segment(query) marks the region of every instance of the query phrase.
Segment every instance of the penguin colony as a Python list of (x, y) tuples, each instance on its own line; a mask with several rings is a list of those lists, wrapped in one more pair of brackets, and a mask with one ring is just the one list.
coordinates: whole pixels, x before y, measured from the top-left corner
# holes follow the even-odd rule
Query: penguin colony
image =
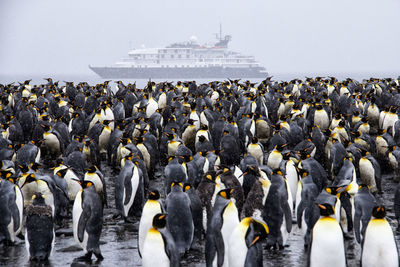
[[(92, 86), (84, 82), (75, 85), (72, 81), (61, 85), (49, 78), (45, 84), (31, 86), (29, 80), (19, 84), (0, 85), (0, 119), (1, 125), (0, 148), (0, 241), (6, 245), (14, 243), (17, 238), (24, 239), (30, 260), (43, 261), (49, 259), (55, 240), (55, 229), (65, 226), (72, 220), (73, 237), (86, 253), (78, 261), (90, 261), (93, 254), (99, 261), (103, 259), (100, 246), (104, 207), (113, 207), (113, 220), (121, 219), (128, 223), (138, 223), (138, 250), (144, 266), (179, 266), (182, 258), (192, 249), (204, 251), (206, 266), (263, 266), (263, 252), (272, 249), (285, 249), (292, 229), (302, 231), (309, 266), (346, 266), (345, 238), (354, 238), (362, 247), (361, 266), (399, 266), (398, 248), (391, 228), (400, 225), (400, 183), (396, 190), (392, 206), (384, 207), (382, 199), (382, 178), (398, 183), (400, 176), (400, 160), (399, 79), (338, 80), (334, 77), (297, 79), (287, 82), (273, 81), (270, 77), (258, 84), (233, 80), (198, 85), (194, 82), (160, 83), (149, 82), (143, 89), (117, 80), (115, 87), (108, 81)], [(100, 162), (108, 164), (117, 175), (105, 179)], [(115, 199), (107, 198), (108, 183), (115, 188)], [(387, 209), (394, 211), (397, 222), (385, 219)], [(152, 188), (154, 180), (162, 181), (163, 188)]]

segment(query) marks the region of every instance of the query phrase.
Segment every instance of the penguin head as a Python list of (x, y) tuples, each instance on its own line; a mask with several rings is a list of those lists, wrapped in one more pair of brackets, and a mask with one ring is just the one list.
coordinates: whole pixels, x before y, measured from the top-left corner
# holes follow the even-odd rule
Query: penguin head
[[(1, 178), (6, 179), (12, 181), (10, 180), (12, 177), (13, 173), (9, 170), (0, 170), (0, 174)], [(14, 183), (13, 180), (12, 182)]]
[(204, 178), (212, 182), (215, 182), (216, 174), (214, 171), (210, 171), (206, 173), (204, 177), (206, 177)]
[(161, 198), (160, 192), (157, 190), (153, 190), (149, 192), (148, 199), (151, 200), (157, 200)]
[(84, 180), (83, 181), (79, 181), (79, 182), (81, 185), (83, 189), (89, 188), (90, 187), (94, 185), (92, 181)]
[(51, 130), (51, 125), (47, 124), (45, 124), (41, 123), (40, 125), (43, 129), (46, 133), (47, 132)]
[(386, 214), (386, 208), (382, 205), (377, 205), (379, 206), (375, 206), (372, 210), (372, 216), (378, 219), (382, 219), (385, 218)]
[(199, 142), (204, 143), (206, 140), (205, 136), (201, 135), (199, 137)]
[(334, 208), (331, 204), (327, 203), (323, 203), (325, 204), (317, 204), (319, 208), (320, 212), (320, 215), (323, 216), (329, 216), (334, 214), (335, 213), (335, 209)]
[(288, 145), (286, 144), (279, 144), (275, 146), (276, 150), (278, 150), (280, 152), (284, 151), (282, 150)]
[(272, 175), (276, 175), (283, 176), (283, 174), (281, 170), (282, 169), (276, 169), (272, 171)]
[(135, 137), (136, 144), (140, 144), (144, 142), (145, 140), (145, 138), (141, 136), (139, 137)]
[(36, 194), (33, 194), (32, 199), (33, 201), (33, 205), (46, 205), (45, 200), (46, 196), (45, 195), (38, 192), (34, 193)]
[(298, 172), (301, 178), (304, 178), (308, 176), (309, 174), (308, 170), (301, 168), (296, 170), (298, 171)]
[[(259, 242), (267, 238), (267, 237), (269, 233), (269, 228), (265, 222), (259, 220), (253, 219), (251, 221), (251, 228), (253, 228), (254, 234), (254, 236), (252, 241), (249, 246), (249, 247), (254, 245)], [(249, 229), (247, 233), (249, 233), (250, 227), (249, 228)]]
[(195, 121), (196, 121), (198, 120), (188, 119), (187, 122), (189, 125), (193, 125)]
[(257, 144), (258, 142), (258, 138), (256, 137), (252, 137), (251, 142), (253, 144)]
[(94, 165), (90, 166), (87, 170), (87, 173), (95, 173), (97, 171), (97, 167)]
[(234, 191), (234, 189), (232, 188), (229, 188), (221, 190), (218, 192), (218, 195), (225, 199), (229, 199), (228, 200), (232, 197), (231, 196)]
[(206, 130), (204, 131), (208, 130), (208, 126), (206, 124), (202, 124), (200, 128), (202, 130)]
[(36, 180), (36, 178), (35, 174), (31, 173), (26, 176), (25, 181), (21, 187), (21, 188), (27, 184), (33, 182), (37, 181)]

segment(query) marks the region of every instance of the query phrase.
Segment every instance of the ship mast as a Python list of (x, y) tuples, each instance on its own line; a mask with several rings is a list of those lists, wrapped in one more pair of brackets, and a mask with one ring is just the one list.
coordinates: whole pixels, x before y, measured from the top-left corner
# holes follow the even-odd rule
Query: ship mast
[(220, 27), (219, 40), (222, 41), (222, 23), (220, 23)]

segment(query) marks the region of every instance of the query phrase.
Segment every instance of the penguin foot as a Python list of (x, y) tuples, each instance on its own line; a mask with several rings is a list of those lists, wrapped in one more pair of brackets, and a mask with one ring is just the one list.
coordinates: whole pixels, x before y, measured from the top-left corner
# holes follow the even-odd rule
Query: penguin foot
[(117, 219), (122, 217), (123, 216), (119, 213), (115, 213), (112, 215), (112, 219)]
[(131, 218), (125, 217), (124, 220), (126, 223), (135, 223), (135, 221)]
[(78, 261), (91, 262), (92, 253), (90, 252), (87, 253), (83, 256), (77, 258), (74, 260)]
[(102, 261), (104, 258), (101, 253), (94, 253), (97, 259), (97, 263), (99, 261)]

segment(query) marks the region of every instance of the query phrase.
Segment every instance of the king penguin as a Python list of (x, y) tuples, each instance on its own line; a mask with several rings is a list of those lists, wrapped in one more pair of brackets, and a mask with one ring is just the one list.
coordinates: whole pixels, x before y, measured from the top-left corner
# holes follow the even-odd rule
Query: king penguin
[(167, 214), (160, 213), (155, 215), (152, 224), (153, 227), (148, 230), (143, 246), (142, 257), (142, 267), (152, 267), (156, 266), (163, 267), (180, 267), (178, 250), (177, 250), (174, 239), (169, 231), (166, 226), (167, 224)]
[(118, 176), (115, 186), (115, 194), (116, 208), (124, 218), (127, 221), (129, 221), (128, 216), (134, 211), (139, 212), (142, 210), (142, 206), (144, 202), (144, 189), (142, 173), (136, 164), (131, 161), (132, 157), (128, 157), (123, 168)]
[(269, 228), (263, 221), (259, 221), (254, 219), (250, 217), (246, 217), (236, 226), (231, 235), (229, 241), (229, 267), (256, 266), (263, 266), (262, 262), (263, 260), (262, 254), (263, 249), (261, 245), (261, 241), (266, 238), (269, 232)]
[(152, 227), (153, 217), (159, 213), (162, 213), (164, 209), (163, 208), (162, 204), (160, 201), (160, 193), (158, 190), (154, 190), (149, 193), (147, 202), (145, 204), (142, 211), (142, 215), (140, 219), (139, 225), (138, 236), (138, 249), (140, 257), (143, 250), (144, 243), (147, 233), (150, 229)]
[(309, 266), (312, 267), (321, 266), (344, 267), (346, 266), (346, 260), (344, 244), (343, 233), (339, 224), (334, 217), (335, 211), (334, 207), (331, 204), (326, 203), (322, 204), (318, 204), (321, 216), (314, 226), (312, 232), (311, 248), (309, 254)]
[(0, 179), (0, 239), (0, 243), (5, 242), (3, 243), (9, 244), (14, 242), (16, 237), (20, 232), (22, 227), (23, 217), (23, 212), (24, 202), (22, 193), (18, 186), (7, 180)]
[(168, 229), (173, 237), (175, 241), (178, 252), (181, 256), (190, 249), (192, 242), (194, 234), (194, 226), (192, 214), (190, 204), (190, 199), (188, 195), (183, 191), (183, 187), (182, 183), (177, 183), (173, 182), (171, 185), (171, 191), (168, 195), (165, 202), (166, 210), (168, 215), (167, 219), (168, 225)]
[(46, 196), (36, 192), (33, 196), (33, 204), (28, 206), (26, 209), (26, 222), (25, 243), (28, 253), (30, 261), (44, 261), (48, 259), (54, 247), (55, 237), (54, 225), (53, 221), (52, 210), (50, 206), (45, 203), (45, 198)]
[(234, 229), (239, 223), (238, 211), (234, 203), (231, 199), (231, 194), (233, 193), (233, 189), (223, 189), (218, 192), (212, 212), (212, 217), (207, 226), (206, 241), (206, 245), (205, 249), (206, 253), (206, 267), (217, 266), (229, 266), (228, 258), (229, 252), (229, 239)]
[(378, 205), (373, 208), (372, 213), (372, 218), (368, 224), (365, 234), (362, 250), (361, 263), (363, 267), (377, 266), (388, 267), (395, 267), (399, 266), (399, 259), (398, 250), (394, 236), (390, 225), (385, 218), (386, 214), (386, 210), (384, 206)]
[(81, 260), (90, 261), (93, 253), (94, 253), (98, 260), (102, 260), (103, 258), (100, 249), (100, 238), (103, 221), (103, 208), (101, 200), (92, 181), (82, 181), (82, 190), (78, 192), (74, 201), (72, 218), (73, 220), (73, 232), (75, 241), (83, 248), (86, 254), (78, 259)]

